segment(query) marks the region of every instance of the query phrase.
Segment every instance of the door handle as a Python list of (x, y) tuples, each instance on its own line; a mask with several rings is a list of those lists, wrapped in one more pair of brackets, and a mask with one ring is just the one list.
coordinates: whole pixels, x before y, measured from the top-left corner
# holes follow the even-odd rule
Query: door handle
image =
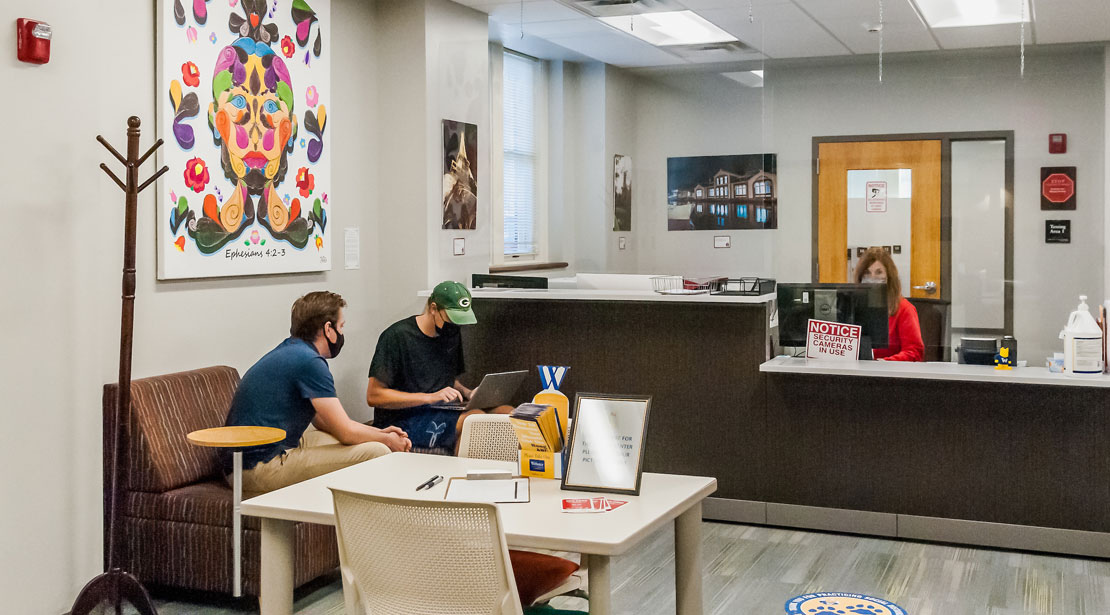
[(924, 290), (928, 294), (933, 294), (937, 292), (937, 284), (933, 281), (927, 281), (924, 285), (912, 286), (913, 289), (918, 290)]

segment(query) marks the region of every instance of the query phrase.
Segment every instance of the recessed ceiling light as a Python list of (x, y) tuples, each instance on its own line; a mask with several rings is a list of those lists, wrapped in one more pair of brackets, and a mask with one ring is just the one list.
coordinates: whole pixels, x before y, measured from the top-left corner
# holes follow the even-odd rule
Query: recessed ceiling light
[(757, 76), (761, 79), (764, 77), (764, 71), (762, 70), (752, 70), (751, 73)]
[(630, 34), (651, 44), (659, 46), (689, 45), (737, 41), (735, 37), (691, 11), (679, 11), (648, 13), (629, 16), (609, 17), (599, 17), (598, 19), (610, 26)]
[(933, 28), (944, 28), (1009, 24), (1021, 23), (1023, 10), (1021, 3), (1024, 3), (1024, 22), (1032, 22), (1029, 0), (1020, 0), (1020, 3), (1013, 0), (915, 0), (926, 22)]

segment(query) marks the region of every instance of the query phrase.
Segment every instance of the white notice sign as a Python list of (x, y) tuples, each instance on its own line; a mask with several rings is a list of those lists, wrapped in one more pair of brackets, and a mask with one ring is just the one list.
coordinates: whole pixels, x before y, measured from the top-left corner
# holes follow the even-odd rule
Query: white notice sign
[(861, 331), (861, 326), (810, 319), (807, 328), (807, 359), (846, 360), (858, 360)]
[(650, 398), (608, 396), (589, 394), (581, 394), (577, 396), (567, 469), (564, 473), (562, 489), (638, 494), (642, 469), (643, 447), (650, 402)]
[(870, 181), (866, 183), (866, 211), (872, 213), (881, 213), (887, 211), (887, 200), (888, 186), (886, 181)]

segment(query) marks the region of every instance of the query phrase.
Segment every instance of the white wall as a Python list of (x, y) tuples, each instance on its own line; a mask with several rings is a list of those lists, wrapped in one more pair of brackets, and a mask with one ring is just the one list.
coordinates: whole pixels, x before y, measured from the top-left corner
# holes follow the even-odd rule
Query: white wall
[[(709, 77), (697, 75), (661, 83), (641, 78), (636, 81), (634, 94), (635, 150), (633, 157), (633, 231), (639, 272), (687, 275), (769, 275), (773, 273), (773, 248), (782, 231), (739, 230), (712, 232), (667, 232), (667, 157), (764, 153), (763, 121), (760, 109), (762, 91), (742, 87), (714, 73)], [(784, 155), (779, 151), (780, 220), (785, 208), (783, 192), (791, 177), (789, 167), (784, 178)], [(731, 249), (715, 249), (712, 242), (715, 235), (731, 236)], [(808, 196), (804, 206), (808, 213)], [(769, 153), (777, 151), (769, 145)]]
[[(428, 289), (443, 280), (452, 279), (469, 284), (471, 273), (486, 273), (490, 262), (492, 218), (491, 153), (488, 23), (486, 14), (446, 0), (428, 0), (426, 22), (427, 157), (428, 250), (429, 268), (427, 279)], [(479, 158), (477, 162), (478, 207), (477, 228), (473, 230), (442, 230), (443, 135), (441, 122), (445, 119), (477, 124)], [(457, 257), (453, 255), (453, 238), (465, 238), (465, 255)]]
[[(1106, 66), (1100, 49), (1075, 51), (1041, 50), (1027, 54), (1025, 80), (1020, 79), (1014, 54), (967, 54), (888, 58), (881, 86), (872, 64), (801, 66), (767, 70), (765, 92), (741, 87), (717, 75), (660, 81), (639, 78), (636, 85), (636, 143), (633, 208), (639, 272), (671, 271), (696, 274), (771, 275), (782, 281), (810, 280), (811, 259), (811, 159), (813, 136), (1001, 130), (1015, 130), (1015, 330), (1024, 356), (1034, 362), (1058, 346), (1056, 336), (1081, 293), (1102, 298), (1104, 289), (1105, 128), (1107, 124)], [(666, 157), (763, 152), (778, 153), (780, 224), (776, 231), (732, 231), (732, 249), (712, 250), (712, 232), (666, 232)], [(1077, 165), (1079, 202), (1076, 212), (1041, 212), (1039, 208), (1039, 167)], [(1073, 219), (1073, 237), (1071, 245), (1044, 245), (1044, 220), (1059, 217)], [(1069, 134), (1068, 155), (1048, 155), (1047, 134), (1061, 131)]]
[[(605, 82), (605, 150), (603, 163), (604, 175), (602, 189), (604, 197), (604, 223), (602, 227), (605, 233), (603, 245), (606, 252), (607, 271), (617, 273), (633, 273), (637, 271), (637, 249), (630, 232), (613, 232), (615, 204), (614, 183), (614, 156), (619, 154), (632, 157), (633, 170), (637, 162), (634, 156), (637, 135), (635, 112), (635, 79), (624, 71), (611, 67), (606, 67)], [(626, 250), (619, 250), (618, 237), (626, 237)], [(634, 217), (632, 229), (636, 228), (636, 221)]]
[[(14, 27), (0, 29), (0, 83), (17, 95), (12, 101), (0, 169), (7, 185), (1, 254), (8, 265), (0, 270), (0, 318), (9, 324), (0, 361), (1, 414), (10, 436), (0, 451), (0, 464), (8, 468), (0, 488), (0, 591), (6, 612), (34, 615), (67, 611), (81, 585), (101, 570), (101, 388), (117, 375), (123, 196), (96, 165), (111, 158), (93, 139), (100, 133), (122, 149), (126, 117), (137, 114), (144, 122), (144, 148), (154, 141), (154, 4), (146, 1), (7, 0), (0, 11), (9, 27), (18, 16), (42, 19), (54, 25), (51, 63), (36, 67), (15, 61)], [(333, 128), (329, 130), (334, 158), (333, 225), (361, 228), (361, 269), (344, 270), (336, 241), (332, 272), (198, 281), (155, 282), (154, 187), (140, 199), (134, 369), (135, 378), (217, 364), (244, 370), (287, 335), (290, 304), (300, 295), (319, 288), (340, 292), (348, 301), (345, 350), (331, 365), (344, 405), (355, 418), (370, 418), (365, 403), (366, 372), (378, 333), (395, 320), (420, 309), (417, 293), (435, 279), (486, 269), (489, 201), (483, 199), (479, 231), (471, 232), (466, 261), (451, 259), (448, 234), (429, 219), (433, 202), (439, 202), (438, 160), (442, 117), (487, 125), (486, 16), (442, 0), (332, 0)], [(479, 136), (484, 162), (489, 152), (488, 132)]]

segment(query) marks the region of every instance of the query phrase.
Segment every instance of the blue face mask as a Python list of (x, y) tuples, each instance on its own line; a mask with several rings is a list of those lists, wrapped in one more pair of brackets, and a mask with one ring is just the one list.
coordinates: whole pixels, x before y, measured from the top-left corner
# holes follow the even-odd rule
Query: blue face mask
[(863, 275), (861, 282), (865, 284), (885, 284), (887, 280), (885, 277), (880, 277), (868, 275)]

